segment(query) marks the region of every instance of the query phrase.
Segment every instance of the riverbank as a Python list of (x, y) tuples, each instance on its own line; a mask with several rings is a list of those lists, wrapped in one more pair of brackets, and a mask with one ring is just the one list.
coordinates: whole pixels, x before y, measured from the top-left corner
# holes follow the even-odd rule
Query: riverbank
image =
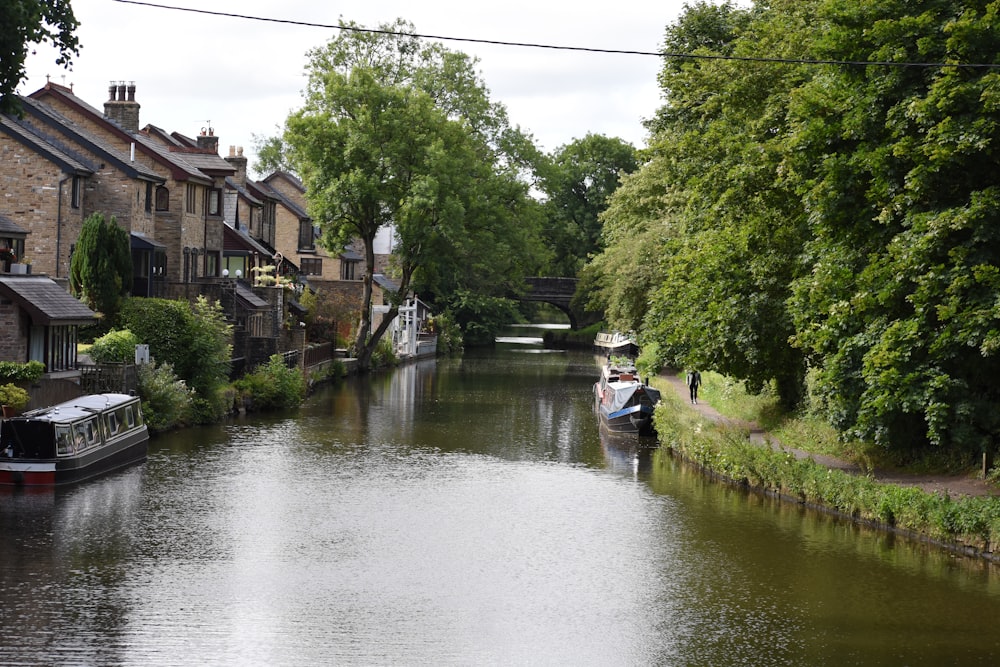
[(764, 493), (839, 514), (870, 526), (926, 541), (965, 554), (1000, 563), (1000, 555), (995, 548), (1000, 539), (1000, 488), (972, 475), (913, 475), (881, 469), (865, 470), (853, 462), (786, 447), (754, 423), (728, 418), (700, 399), (697, 405), (690, 404), (686, 384), (676, 372), (667, 371), (656, 380), (667, 387), (655, 418), (662, 445), (714, 477)]

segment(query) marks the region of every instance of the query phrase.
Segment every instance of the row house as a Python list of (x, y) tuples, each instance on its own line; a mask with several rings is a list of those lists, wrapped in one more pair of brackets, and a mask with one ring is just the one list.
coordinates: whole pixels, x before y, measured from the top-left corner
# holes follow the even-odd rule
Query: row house
[[(274, 251), (242, 229), (225, 224), (227, 197), (231, 183), (241, 169), (218, 155), (218, 141), (210, 127), (194, 139), (149, 125), (141, 129), (134, 85), (112, 84), (102, 112), (79, 99), (70, 88), (51, 83), (22, 100), (24, 117), (0, 116), (0, 273), (33, 272), (35, 278), (57, 282), (68, 300), (80, 304), (65, 292), (71, 256), (84, 220), (95, 212), (113, 218), (130, 234), (134, 264), (133, 295), (189, 299), (202, 293), (215, 297), (228, 274), (227, 256), (235, 245), (243, 249), (242, 271), (248, 275), (254, 265), (273, 263)], [(246, 285), (233, 284), (229, 292), (251, 311), (262, 312), (274, 306), (252, 293)], [(0, 345), (0, 358), (23, 361), (33, 357), (38, 344), (26, 338), (18, 344)], [(259, 201), (254, 222), (259, 230), (273, 229), (275, 202)], [(6, 280), (0, 284), (0, 328), (6, 327), (2, 305), (18, 296), (6, 288)], [(271, 313), (271, 326), (254, 328), (272, 337), (283, 316)], [(75, 335), (61, 337), (73, 344), (72, 360), (64, 366), (75, 366)], [(71, 312), (71, 321), (78, 324), (85, 312)], [(33, 263), (25, 270), (26, 257)]]

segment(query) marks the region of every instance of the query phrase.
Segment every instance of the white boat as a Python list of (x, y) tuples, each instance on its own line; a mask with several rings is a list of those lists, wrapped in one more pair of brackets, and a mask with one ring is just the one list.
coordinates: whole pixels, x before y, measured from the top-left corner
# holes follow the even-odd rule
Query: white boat
[(639, 347), (633, 336), (616, 331), (614, 332), (600, 332), (596, 334), (594, 344), (595, 351), (607, 357), (614, 356), (622, 356), (633, 358), (638, 355)]
[(0, 485), (33, 486), (51, 486), (81, 481), (144, 460), (148, 449), (148, 430), (143, 420), (139, 398), (132, 395), (108, 393), (87, 395), (49, 407), (35, 409), (18, 416), (4, 419), (0, 425)]

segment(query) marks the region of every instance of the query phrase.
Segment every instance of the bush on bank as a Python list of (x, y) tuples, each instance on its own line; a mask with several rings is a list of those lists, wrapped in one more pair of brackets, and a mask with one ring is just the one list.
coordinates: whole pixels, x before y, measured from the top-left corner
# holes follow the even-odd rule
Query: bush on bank
[(301, 369), (297, 367), (289, 368), (284, 362), (282, 356), (277, 354), (270, 357), (268, 363), (247, 374), (233, 383), (239, 401), (249, 410), (255, 411), (296, 407), (304, 400), (307, 390), (307, 384)]
[(826, 468), (811, 459), (798, 459), (788, 450), (776, 450), (750, 443), (748, 429), (715, 423), (690, 410), (674, 392), (665, 392), (655, 414), (655, 422), (662, 445), (712, 474), (738, 484), (842, 513), (855, 519), (914, 533), (936, 541), (974, 550), (988, 557), (1000, 538), (1000, 497), (951, 497), (945, 494), (932, 494), (917, 488), (880, 483), (869, 477)]

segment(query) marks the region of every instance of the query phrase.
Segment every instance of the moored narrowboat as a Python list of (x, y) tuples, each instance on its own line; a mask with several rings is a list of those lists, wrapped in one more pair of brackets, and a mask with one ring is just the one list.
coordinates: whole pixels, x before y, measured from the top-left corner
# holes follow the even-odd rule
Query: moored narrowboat
[(611, 359), (602, 367), (601, 378), (594, 384), (595, 406), (602, 423), (610, 431), (616, 433), (629, 433), (644, 436), (656, 435), (653, 420), (653, 412), (660, 399), (660, 392), (641, 380), (635, 367), (631, 362), (624, 362)]
[(33, 486), (52, 486), (82, 481), (146, 459), (148, 447), (148, 430), (143, 420), (139, 397), (125, 394), (107, 393), (82, 396), (59, 404), (29, 411), (21, 415), (4, 419), (0, 425), (0, 485)]

